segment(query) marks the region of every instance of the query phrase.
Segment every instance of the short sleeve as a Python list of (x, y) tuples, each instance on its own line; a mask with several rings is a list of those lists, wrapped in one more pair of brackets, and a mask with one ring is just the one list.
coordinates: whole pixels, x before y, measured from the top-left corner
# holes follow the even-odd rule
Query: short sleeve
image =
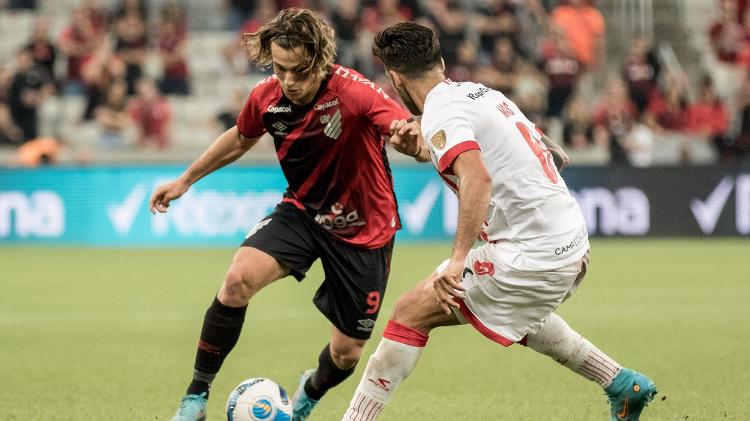
[(393, 120), (406, 120), (411, 118), (411, 114), (405, 110), (395, 101), (391, 98), (379, 87), (370, 81), (368, 84), (361, 84), (354, 92), (361, 107), (360, 112), (369, 120), (372, 125), (376, 127), (379, 133), (384, 136), (389, 135), (390, 127)]
[(466, 151), (481, 149), (476, 139), (469, 117), (464, 110), (454, 106), (444, 106), (438, 108), (435, 115), (427, 121), (423, 121), (423, 133), (428, 148), (433, 152), (437, 159), (437, 168), (440, 173), (446, 173), (451, 167), (457, 156)]
[(237, 118), (236, 124), (239, 131), (244, 137), (251, 139), (258, 137), (264, 134), (266, 130), (263, 124), (261, 106), (261, 102), (259, 96), (260, 86), (257, 86), (250, 94), (242, 110)]

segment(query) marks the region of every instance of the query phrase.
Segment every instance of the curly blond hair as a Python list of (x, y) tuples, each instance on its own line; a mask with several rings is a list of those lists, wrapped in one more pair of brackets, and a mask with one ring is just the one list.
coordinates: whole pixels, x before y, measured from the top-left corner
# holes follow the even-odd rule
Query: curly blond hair
[(275, 42), (279, 47), (290, 50), (301, 46), (306, 54), (302, 56), (303, 62), (302, 73), (307, 74), (317, 73), (322, 76), (330, 72), (333, 66), (336, 55), (336, 45), (334, 31), (319, 15), (307, 9), (289, 8), (279, 12), (275, 18), (265, 24), (256, 32), (242, 34), (242, 40), (251, 60), (261, 66), (265, 67), (272, 64), (271, 43)]

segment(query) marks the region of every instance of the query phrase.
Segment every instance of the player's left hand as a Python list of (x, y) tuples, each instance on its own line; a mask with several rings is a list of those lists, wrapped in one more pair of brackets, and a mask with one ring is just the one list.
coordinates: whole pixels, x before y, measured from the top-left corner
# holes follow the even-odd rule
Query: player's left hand
[(454, 298), (459, 298), (463, 299), (465, 295), (465, 288), (461, 285), (461, 281), (465, 265), (463, 260), (457, 261), (452, 259), (448, 265), (438, 276), (433, 285), (437, 300), (443, 310), (447, 315), (452, 313), (451, 307), (459, 309), (459, 305)]

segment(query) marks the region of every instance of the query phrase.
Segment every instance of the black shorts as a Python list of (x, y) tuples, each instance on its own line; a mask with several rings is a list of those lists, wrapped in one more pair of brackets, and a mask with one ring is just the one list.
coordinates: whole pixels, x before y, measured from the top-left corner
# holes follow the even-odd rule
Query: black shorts
[(313, 298), (313, 303), (339, 330), (348, 336), (359, 339), (369, 339), (380, 309), (389, 274), (393, 241), (379, 248), (371, 249), (355, 247), (336, 239), (301, 211), (288, 204), (279, 204), (272, 213), (261, 221), (250, 232), (242, 245), (259, 249), (290, 268), (291, 274), (300, 282), (315, 260), (320, 257), (325, 275), (325, 279)]

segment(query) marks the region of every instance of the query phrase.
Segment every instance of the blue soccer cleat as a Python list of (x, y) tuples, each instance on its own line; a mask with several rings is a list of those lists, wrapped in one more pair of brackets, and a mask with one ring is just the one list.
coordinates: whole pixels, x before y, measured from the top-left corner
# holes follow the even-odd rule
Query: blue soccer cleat
[(207, 404), (206, 393), (204, 392), (199, 395), (193, 394), (189, 394), (183, 397), (181, 401), (180, 406), (175, 416), (170, 421), (205, 421), (206, 417), (206, 410)]
[(292, 400), (293, 410), (293, 416), (292, 421), (306, 421), (312, 411), (319, 402), (319, 400), (312, 399), (307, 396), (304, 390), (304, 386), (308, 379), (315, 373), (315, 369), (308, 369), (302, 375), (297, 390), (293, 396)]
[(638, 421), (643, 410), (654, 398), (657, 392), (654, 382), (642, 374), (627, 368), (622, 368), (615, 377), (611, 385), (605, 389), (611, 408), (611, 421)]

